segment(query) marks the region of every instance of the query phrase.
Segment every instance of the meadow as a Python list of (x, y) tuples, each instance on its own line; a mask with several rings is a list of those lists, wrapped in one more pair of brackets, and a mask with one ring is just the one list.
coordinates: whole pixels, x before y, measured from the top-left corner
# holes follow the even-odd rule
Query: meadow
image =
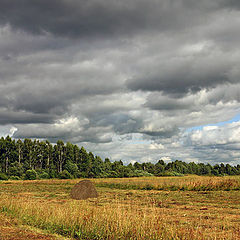
[[(187, 239), (240, 239), (240, 176), (212, 177), (191, 175), (182, 177), (155, 177), (100, 179), (91, 179), (96, 185), (99, 197), (95, 199), (81, 200), (81, 201), (70, 199), (69, 194), (72, 188), (81, 179), (67, 180), (60, 180), (56, 179), (27, 181), (0, 181), (0, 221), (7, 224), (0, 226), (0, 239), (102, 239)], [(5, 229), (15, 228), (31, 232), (27, 238), (18, 233), (18, 238), (12, 238), (8, 235), (3, 235)], [(40, 235), (34, 237), (35, 233)]]

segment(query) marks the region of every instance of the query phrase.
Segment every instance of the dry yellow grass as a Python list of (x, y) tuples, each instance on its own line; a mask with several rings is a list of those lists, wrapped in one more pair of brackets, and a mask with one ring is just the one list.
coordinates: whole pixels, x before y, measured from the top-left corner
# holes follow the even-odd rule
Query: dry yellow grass
[(153, 177), (131, 178), (127, 178), (105, 179), (98, 179), (94, 180), (96, 184), (104, 186), (104, 184), (108, 185), (114, 184), (118, 184), (128, 186), (131, 188), (131, 186), (134, 186), (142, 188), (147, 187), (157, 190), (203, 190), (240, 190), (240, 176), (229, 176), (221, 177), (203, 176), (190, 175), (183, 177)]
[[(240, 196), (240, 191), (215, 191), (201, 192), (195, 191), (167, 191), (145, 190), (124, 190), (104, 188), (98, 188), (99, 194), (99, 198), (82, 201), (73, 200), (69, 198), (69, 193), (73, 184), (80, 180), (46, 180), (40, 181), (7, 182), (9, 184), (0, 184), (0, 207), (2, 214), (7, 214), (21, 220), (24, 224), (28, 224), (39, 228), (46, 229), (50, 232), (74, 237), (80, 239), (240, 239), (240, 220), (239, 216), (240, 206), (239, 200)], [(93, 181), (97, 184), (104, 182), (123, 184), (130, 183), (143, 185), (150, 184), (158, 186), (161, 184), (194, 184), (198, 182), (209, 184), (209, 182), (218, 183), (224, 179), (206, 177), (188, 176), (183, 178), (142, 178), (120, 179), (96, 179)], [(227, 181), (239, 181), (239, 178), (226, 178)]]
[[(156, 190), (171, 190), (171, 187), (176, 187), (176, 190), (230, 190), (234, 189), (236, 190), (240, 190), (240, 176), (226, 176), (222, 177), (210, 176), (206, 176), (188, 175), (183, 177), (144, 177), (122, 178), (107, 178), (91, 179), (97, 186), (104, 187), (105, 184), (107, 187), (111, 187), (111, 184), (117, 186), (117, 184), (131, 188), (131, 186), (138, 186), (143, 188), (146, 186), (152, 186)], [(39, 180), (17, 181), (8, 181), (7, 183), (11, 182), (20, 185), (24, 184), (25, 186), (33, 183), (36, 185), (41, 184), (54, 185), (52, 184), (61, 185), (72, 185), (84, 179), (71, 179), (66, 180), (54, 179), (50, 179), (48, 180)]]

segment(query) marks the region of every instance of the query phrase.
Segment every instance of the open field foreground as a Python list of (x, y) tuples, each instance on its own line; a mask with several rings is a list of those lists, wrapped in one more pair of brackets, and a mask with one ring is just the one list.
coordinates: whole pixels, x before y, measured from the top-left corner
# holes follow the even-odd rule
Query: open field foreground
[(187, 176), (185, 177), (161, 177), (117, 179), (92, 179), (96, 186), (99, 194), (99, 198), (79, 201), (70, 199), (69, 194), (72, 188), (79, 180), (55, 180), (17, 181), (0, 181), (0, 239), (60, 239), (59, 234), (64, 239), (70, 238), (77, 239), (187, 239), (240, 239), (240, 177), (209, 177)]

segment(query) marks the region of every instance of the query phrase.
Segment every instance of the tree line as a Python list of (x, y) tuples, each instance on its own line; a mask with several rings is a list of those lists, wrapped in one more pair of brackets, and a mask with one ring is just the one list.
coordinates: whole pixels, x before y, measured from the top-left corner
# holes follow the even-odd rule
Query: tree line
[(79, 148), (78, 146), (68, 142), (65, 144), (62, 140), (58, 140), (56, 144), (52, 144), (48, 141), (32, 140), (31, 139), (17, 140), (13, 139), (8, 136), (5, 138), (0, 138), (0, 180), (11, 179), (25, 179), (48, 178), (94, 178), (119, 177), (160, 176), (180, 176), (186, 174), (209, 175), (221, 176), (224, 175), (240, 175), (240, 165), (234, 166), (227, 164), (217, 164), (213, 166), (209, 164), (189, 162), (189, 163), (177, 160), (173, 162), (166, 163), (162, 160), (160, 160), (155, 164), (149, 162), (143, 163), (136, 162), (133, 164), (124, 165), (122, 161), (118, 161), (112, 162), (107, 158), (103, 160), (98, 156), (96, 156), (91, 152), (87, 152), (84, 147)]

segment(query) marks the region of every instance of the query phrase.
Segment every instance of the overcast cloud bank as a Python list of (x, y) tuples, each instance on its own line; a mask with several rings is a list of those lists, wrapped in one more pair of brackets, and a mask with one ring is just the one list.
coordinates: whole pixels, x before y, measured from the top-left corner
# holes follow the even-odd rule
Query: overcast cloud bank
[[(192, 0), (172, 1), (167, 0), (157, 1), (153, 0), (143, 1), (92, 0), (88, 1), (58, 0), (0, 0), (0, 130), (3, 136), (11, 132), (15, 138), (35, 138), (48, 139), (54, 142), (58, 139), (77, 143), (104, 157), (110, 156), (115, 160), (121, 159), (126, 162), (135, 161), (155, 161), (161, 158), (168, 160), (180, 159), (187, 161), (198, 161), (214, 163), (225, 162), (239, 165), (239, 122), (218, 126), (217, 123), (230, 120), (240, 112), (240, 53), (239, 42), (240, 6), (239, 1), (218, 0), (197, 2)], [(190, 131), (191, 127), (208, 126)]]

